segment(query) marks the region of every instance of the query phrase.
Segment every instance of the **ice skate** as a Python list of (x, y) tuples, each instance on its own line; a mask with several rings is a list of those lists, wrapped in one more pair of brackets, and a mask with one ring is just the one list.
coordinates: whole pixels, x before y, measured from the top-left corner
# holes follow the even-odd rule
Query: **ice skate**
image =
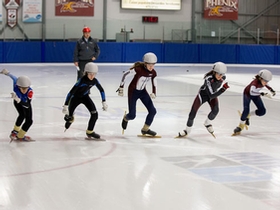
[(124, 116), (122, 122), (122, 124), (121, 124), (123, 131), (122, 129), (122, 134), (124, 134), (124, 130), (126, 130), (128, 122), (128, 120), (126, 118), (126, 113), (125, 111)]
[(86, 132), (87, 138), (84, 139), (89, 140), (102, 141), (106, 141), (103, 139), (101, 139), (100, 135), (94, 132), (90, 133)]
[(18, 141), (27, 142), (36, 141), (29, 136), (25, 136), (22, 138), (17, 137), (16, 140)]
[(185, 129), (177, 134), (179, 135), (174, 138), (180, 138), (187, 137), (188, 133), (189, 135), (191, 131), (191, 127), (188, 127), (187, 125), (186, 129)]
[(245, 125), (245, 124), (240, 123), (239, 126), (234, 129), (234, 133), (231, 135), (234, 136), (240, 135), (242, 130), (244, 129)]
[(174, 137), (176, 138), (179, 138), (186, 137), (188, 134), (187, 130), (184, 130), (180, 132), (179, 131), (178, 136)]
[(10, 139), (10, 143), (15, 140), (17, 139), (17, 137), (18, 131), (14, 130), (12, 130), (10, 136), (9, 135)]
[[(248, 130), (248, 126), (250, 125), (249, 117), (250, 119), (250, 114), (249, 114), (246, 119), (245, 122), (245, 129)], [(240, 118), (242, 114), (241, 111), (238, 110), (238, 111)]]
[(204, 125), (210, 134), (215, 138), (216, 138), (214, 134), (214, 130), (212, 124), (210, 123), (211, 121), (207, 118), (204, 124)]
[(68, 128), (69, 130), (69, 128), (73, 122), (74, 121), (74, 117), (73, 116), (65, 115), (64, 120), (66, 121), (65, 124), (65, 130), (64, 133)]
[(149, 129), (146, 131), (142, 129), (141, 131), (142, 135), (147, 135), (156, 136), (157, 133), (156, 132)]
[(141, 129), (141, 134), (136, 136), (140, 137), (144, 137), (155, 138), (161, 138), (161, 136), (158, 136), (156, 132), (151, 130), (150, 129), (146, 130)]

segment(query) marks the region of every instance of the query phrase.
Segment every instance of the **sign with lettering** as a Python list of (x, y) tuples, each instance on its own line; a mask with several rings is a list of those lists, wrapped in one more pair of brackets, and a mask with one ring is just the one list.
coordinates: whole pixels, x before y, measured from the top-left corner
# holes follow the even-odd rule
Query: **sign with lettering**
[(12, 28), (16, 26), (17, 25), (18, 11), (19, 6), (20, 2), (20, 0), (5, 0), (5, 5), (7, 12), (6, 11), (7, 15), (7, 25)]
[(238, 18), (238, 0), (204, 0), (204, 18), (207, 19), (211, 19), (230, 20), (237, 20)]
[(94, 16), (94, 0), (55, 0), (55, 15), (58, 16)]

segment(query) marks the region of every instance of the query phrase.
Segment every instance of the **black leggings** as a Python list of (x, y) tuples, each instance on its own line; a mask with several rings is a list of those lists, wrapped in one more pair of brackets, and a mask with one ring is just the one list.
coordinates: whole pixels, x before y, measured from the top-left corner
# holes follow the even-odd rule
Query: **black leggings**
[[(21, 129), (26, 132), (27, 132), (33, 123), (32, 116), (32, 108), (31, 103), (28, 108), (23, 107), (21, 104), (14, 101), (14, 105), (19, 115), (16, 120), (16, 121), (15, 125), (19, 127), (22, 125)], [(23, 121), (25, 121), (23, 125), (22, 126)]]
[(95, 105), (92, 100), (89, 96), (90, 95), (86, 95), (82, 97), (75, 97), (75, 96), (71, 99), (68, 107), (69, 111), (69, 116), (71, 116), (72, 117), (75, 110), (78, 105), (83, 104), (84, 104), (86, 108), (87, 108), (91, 115), (88, 124), (88, 128), (86, 129), (91, 131), (94, 129), (96, 121), (97, 121), (98, 117), (98, 113), (96, 109)]

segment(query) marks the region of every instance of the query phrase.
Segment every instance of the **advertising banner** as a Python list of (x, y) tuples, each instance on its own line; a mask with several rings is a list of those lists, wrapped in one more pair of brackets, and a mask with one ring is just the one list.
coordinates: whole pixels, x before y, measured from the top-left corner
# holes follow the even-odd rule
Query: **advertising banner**
[(94, 0), (55, 0), (55, 15), (58, 16), (94, 16)]
[(34, 23), (42, 22), (42, 0), (23, 0), (23, 13), (22, 11), (23, 17), (23, 22), (27, 22)]
[(237, 20), (238, 18), (238, 0), (204, 0), (204, 18), (207, 19), (211, 19), (230, 20)]

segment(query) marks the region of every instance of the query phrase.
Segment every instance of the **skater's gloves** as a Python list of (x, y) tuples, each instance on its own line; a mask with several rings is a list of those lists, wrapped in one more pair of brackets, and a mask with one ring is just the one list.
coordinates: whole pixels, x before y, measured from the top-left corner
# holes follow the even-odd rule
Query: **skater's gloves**
[(222, 88), (223, 92), (227, 89), (229, 88), (228, 82), (227, 82), (223, 84)]
[(118, 92), (118, 96), (123, 96), (124, 94), (123, 93), (123, 89), (124, 88), (120, 87), (115, 91)]
[(262, 96), (268, 97), (268, 98), (272, 99), (272, 95), (270, 93), (266, 93), (262, 92), (259, 94)]
[(275, 97), (276, 93), (272, 88), (270, 91), (273, 97), (274, 95)]
[(154, 99), (156, 98), (156, 95), (153, 93), (151, 93), (150, 96), (153, 100)]
[(8, 73), (10, 72), (6, 69), (3, 69), (0, 73), (6, 75), (10, 74)]
[(11, 94), (11, 98), (12, 98), (18, 103), (20, 103), (21, 99), (13, 92)]
[(107, 101), (103, 101), (102, 103), (102, 107), (103, 111), (107, 111), (108, 107), (107, 103), (105, 102)]
[(77, 71), (81, 71), (80, 70), (79, 66), (76, 66)]
[(68, 115), (69, 115), (68, 105), (64, 105), (62, 111), (63, 114)]

